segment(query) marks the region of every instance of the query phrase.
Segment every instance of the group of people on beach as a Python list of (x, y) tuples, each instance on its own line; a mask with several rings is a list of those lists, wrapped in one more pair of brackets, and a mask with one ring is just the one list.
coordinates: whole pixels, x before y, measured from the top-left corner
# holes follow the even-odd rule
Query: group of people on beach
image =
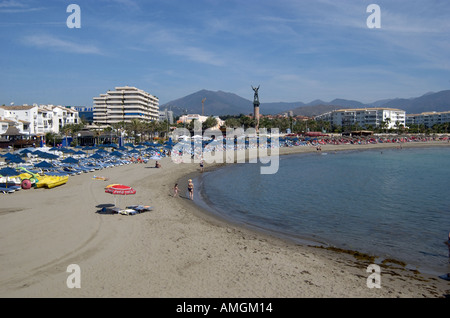
[[(187, 188), (189, 193), (189, 197), (192, 201), (193, 199), (194, 185), (191, 178), (190, 180), (189, 178)], [(178, 197), (179, 187), (177, 182), (174, 186), (173, 191), (174, 192), (173, 197)]]
[[(189, 178), (187, 188), (189, 193), (189, 197), (192, 201), (193, 200), (194, 192), (194, 185), (191, 178), (190, 180)], [(176, 183), (173, 188), (173, 197), (178, 197), (179, 187), (178, 188), (178, 183)], [(200, 171), (203, 172), (204, 170), (204, 163), (203, 158), (200, 162)]]

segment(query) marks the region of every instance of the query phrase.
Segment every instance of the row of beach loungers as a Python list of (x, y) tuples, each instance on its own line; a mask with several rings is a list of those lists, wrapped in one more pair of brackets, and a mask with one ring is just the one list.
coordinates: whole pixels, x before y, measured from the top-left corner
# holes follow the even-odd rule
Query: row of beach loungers
[[(110, 151), (100, 150), (92, 154), (85, 153), (81, 154), (72, 153), (68, 154), (63, 148), (51, 150), (39, 148), (35, 149), (26, 148), (13, 154), (9, 153), (2, 155), (6, 162), (2, 162), (3, 166), (15, 169), (17, 170), (17, 176), (25, 172), (29, 172), (35, 174), (58, 177), (79, 175), (85, 173), (98, 171), (109, 168), (136, 163), (147, 163), (151, 158), (158, 160), (166, 155), (157, 150), (137, 151), (130, 152), (126, 151)], [(9, 182), (0, 187), (0, 193), (9, 194), (19, 191), (21, 187), (13, 182)], [(8, 180), (8, 177), (15, 178), (10, 175), (2, 178)]]

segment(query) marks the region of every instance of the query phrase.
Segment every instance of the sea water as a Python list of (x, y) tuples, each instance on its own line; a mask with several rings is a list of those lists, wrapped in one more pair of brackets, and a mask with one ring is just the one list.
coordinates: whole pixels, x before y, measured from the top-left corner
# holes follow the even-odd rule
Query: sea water
[(302, 243), (306, 242), (358, 251), (386, 259), (390, 258), (406, 262), (408, 266), (427, 273), (440, 274), (449, 272), (448, 248), (444, 243), (450, 230), (450, 148), (410, 148), (304, 154), (281, 156), (279, 171), (273, 175), (260, 175), (260, 164), (232, 164), (220, 169), (202, 174), (197, 180), (202, 204), (212, 212), (230, 221), (267, 231)]

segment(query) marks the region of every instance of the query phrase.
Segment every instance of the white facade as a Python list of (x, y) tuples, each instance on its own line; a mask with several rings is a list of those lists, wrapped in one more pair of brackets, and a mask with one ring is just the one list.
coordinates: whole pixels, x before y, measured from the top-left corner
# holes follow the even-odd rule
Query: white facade
[(29, 134), (29, 128), (25, 121), (18, 121), (7, 119), (0, 117), (0, 135), (4, 134), (8, 129), (8, 128), (12, 126), (16, 127), (19, 131), (20, 133), (25, 134)]
[(20, 132), (24, 134), (35, 135), (36, 125), (35, 119), (38, 115), (38, 106), (36, 105), (31, 106), (27, 105), (21, 106), (0, 106), (0, 118), (8, 121), (2, 122), (2, 126), (7, 128), (6, 125), (14, 125), (18, 128)]
[(418, 125), (424, 125), (429, 128), (430, 128), (437, 124), (441, 124), (448, 123), (450, 122), (450, 111), (445, 111), (447, 112), (426, 112), (419, 114), (410, 114), (406, 115), (406, 121), (407, 125), (417, 124)]
[(136, 119), (146, 121), (158, 120), (159, 116), (159, 99), (156, 97), (138, 88), (125, 86), (126, 87), (116, 87), (114, 91), (108, 91), (106, 94), (102, 94), (98, 97), (94, 97), (93, 102), (94, 100), (94, 122), (98, 124), (110, 124), (122, 122), (131, 122), (131, 120)]
[(20, 106), (0, 106), (0, 117), (4, 119), (12, 120), (21, 133), (32, 135), (43, 135), (49, 132), (52, 132), (58, 134), (63, 126), (70, 124), (75, 124), (79, 123), (78, 111), (61, 106), (47, 105), (34, 105), (32, 106), (26, 105)]
[[(204, 116), (197, 114), (187, 114), (189, 115), (184, 115), (179, 118), (178, 122), (181, 123), (189, 124), (192, 120), (197, 120), (201, 123), (205, 122), (208, 118), (210, 116)], [(214, 127), (212, 128), (216, 128), (218, 129), (222, 126), (224, 125), (224, 121), (217, 116), (211, 116), (217, 120), (217, 125)]]
[(163, 121), (168, 120), (169, 124), (173, 124), (174, 120), (173, 113), (173, 111), (170, 111), (166, 109), (164, 111), (160, 111), (159, 114), (159, 121)]
[(370, 127), (375, 128), (381, 126), (383, 122), (387, 124), (387, 129), (396, 129), (401, 125), (406, 126), (406, 116), (405, 111), (399, 109), (383, 108), (365, 108), (363, 109), (342, 109), (329, 112), (316, 116), (315, 120), (323, 120), (331, 123), (331, 125), (338, 126), (347, 127), (358, 124), (360, 126), (364, 128)]

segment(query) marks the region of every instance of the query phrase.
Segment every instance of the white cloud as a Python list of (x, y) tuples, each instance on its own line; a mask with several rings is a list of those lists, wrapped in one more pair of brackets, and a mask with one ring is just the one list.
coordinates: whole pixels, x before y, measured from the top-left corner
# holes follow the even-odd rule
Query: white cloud
[(7, 0), (0, 2), (0, 13), (20, 13), (38, 11), (45, 9), (42, 7), (30, 7), (30, 6), (18, 1), (14, 0)]
[(15, 0), (6, 0), (1, 2), (0, 3), (0, 8), (10, 8), (12, 7), (16, 8), (18, 7), (22, 8), (26, 6), (24, 4), (19, 2)]
[(71, 53), (86, 54), (102, 54), (100, 49), (93, 45), (87, 45), (60, 39), (50, 35), (33, 35), (31, 36), (27, 36), (22, 39), (22, 42), (27, 45), (45, 49), (52, 49)]

